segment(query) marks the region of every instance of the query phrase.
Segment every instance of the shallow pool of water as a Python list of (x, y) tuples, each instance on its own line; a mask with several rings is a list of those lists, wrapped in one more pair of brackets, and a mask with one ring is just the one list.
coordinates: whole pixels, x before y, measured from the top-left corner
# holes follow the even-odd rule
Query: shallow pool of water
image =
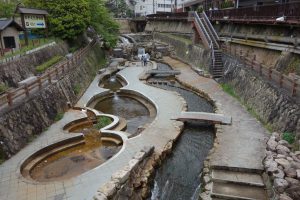
[(148, 110), (143, 104), (133, 98), (128, 97), (124, 96), (119, 96), (119, 95), (115, 93), (113, 97), (110, 97), (103, 100), (97, 103), (94, 108), (104, 113), (110, 114), (122, 117), (126, 119), (127, 123), (127, 127), (126, 132), (134, 134), (135, 133), (136, 133), (139, 127), (144, 125), (151, 120), (149, 111)]
[(115, 91), (119, 90), (122, 86), (121, 82), (117, 79), (116, 74), (114, 74), (105, 78), (100, 82), (100, 86), (104, 88), (109, 89), (113, 91)]
[(83, 173), (89, 170), (94, 168), (109, 159), (119, 151), (121, 147), (112, 142), (102, 141), (98, 132), (99, 131), (94, 130), (84, 135), (85, 143), (62, 151), (54, 154), (46, 158), (36, 165), (30, 172), (30, 177), (35, 180), (40, 182), (65, 180)]

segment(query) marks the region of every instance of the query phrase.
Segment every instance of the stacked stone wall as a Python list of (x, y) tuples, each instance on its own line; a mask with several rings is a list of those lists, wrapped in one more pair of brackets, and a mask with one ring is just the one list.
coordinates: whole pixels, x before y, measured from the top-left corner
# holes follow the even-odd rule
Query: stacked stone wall
[(300, 107), (296, 99), (294, 99), (285, 94), (285, 91), (275, 86), (269, 82), (264, 78), (260, 76), (252, 70), (244, 67), (242, 63), (238, 60), (232, 57), (224, 56), (224, 60), (226, 74), (223, 81), (228, 84), (232, 86), (234, 90), (244, 103), (254, 111), (262, 121), (273, 129), (283, 132), (292, 132), (297, 133), (300, 137)]
[(72, 71), (66, 72), (65, 76), (56, 82), (47, 86), (41, 90), (31, 94), (29, 98), (23, 99), (19, 102), (16, 102), (13, 107), (8, 107), (0, 110), (0, 150), (4, 153), (7, 158), (13, 155), (26, 145), (31, 140), (37, 135), (41, 133), (54, 122), (55, 117), (60, 113), (63, 113), (68, 107), (69, 102), (73, 105), (75, 104), (88, 86), (96, 74), (96, 73), (99, 68), (99, 61), (105, 57), (104, 53), (97, 43), (88, 53), (83, 62), (78, 66), (72, 69)]
[(41, 65), (41, 64), (55, 56), (59, 55), (64, 56), (68, 51), (68, 45), (64, 42), (63, 42), (58, 43), (58, 44), (44, 48), (38, 51), (21, 57), (7, 63), (4, 63), (0, 64), (0, 82), (7, 84), (10, 87), (17, 87), (18, 82), (19, 82), (31, 76), (36, 74), (35, 66)]

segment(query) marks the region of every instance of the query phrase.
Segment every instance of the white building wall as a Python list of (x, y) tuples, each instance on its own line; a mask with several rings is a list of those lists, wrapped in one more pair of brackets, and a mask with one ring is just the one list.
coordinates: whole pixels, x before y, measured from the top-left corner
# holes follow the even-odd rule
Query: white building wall
[(135, 7), (135, 14), (138, 15), (144, 16), (150, 14), (155, 14), (158, 12), (172, 12), (174, 8), (175, 2), (175, 0), (137, 0)]

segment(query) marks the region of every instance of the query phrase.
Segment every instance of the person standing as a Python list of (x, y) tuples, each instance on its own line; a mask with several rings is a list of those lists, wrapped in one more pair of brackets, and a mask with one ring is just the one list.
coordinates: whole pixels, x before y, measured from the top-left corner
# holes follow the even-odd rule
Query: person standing
[(144, 66), (147, 66), (147, 56), (145, 54), (144, 59)]
[(141, 65), (144, 66), (144, 55), (142, 55), (141, 60)]

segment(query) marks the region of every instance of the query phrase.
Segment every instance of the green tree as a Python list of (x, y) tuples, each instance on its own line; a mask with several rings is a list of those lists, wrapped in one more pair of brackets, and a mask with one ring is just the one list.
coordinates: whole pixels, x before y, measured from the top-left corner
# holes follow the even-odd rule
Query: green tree
[(80, 34), (86, 30), (87, 26), (90, 22), (90, 16), (89, 5), (87, 0), (55, 0), (51, 1), (39, 0), (24, 0), (26, 5), (30, 7), (34, 7), (38, 8), (45, 9), (50, 13), (48, 18), (49, 22), (49, 30), (51, 34), (57, 37), (64, 39), (73, 39)]
[(109, 13), (102, 0), (89, 0), (89, 8), (91, 15), (91, 20), (90, 25), (102, 36), (106, 43), (107, 48), (108, 47), (112, 47), (116, 45), (118, 38), (119, 30), (119, 26), (115, 20), (113, 19), (112, 14)]
[(11, 18), (13, 16), (16, 6), (20, 1), (18, 0), (13, 0), (15, 1), (10, 1), (0, 2), (0, 18)]

